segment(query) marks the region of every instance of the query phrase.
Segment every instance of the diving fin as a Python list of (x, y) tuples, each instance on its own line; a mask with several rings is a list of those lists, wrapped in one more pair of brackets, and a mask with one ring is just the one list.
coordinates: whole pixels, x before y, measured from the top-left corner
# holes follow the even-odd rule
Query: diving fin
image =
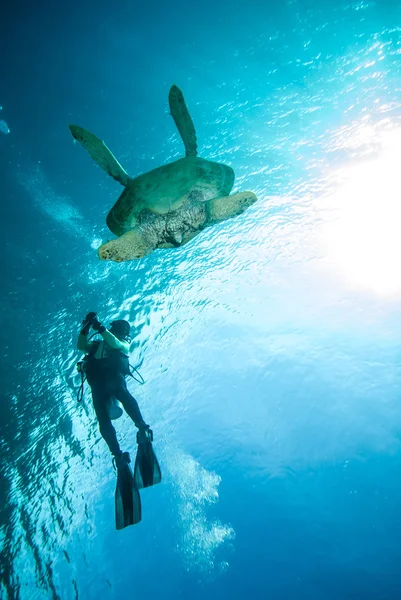
[(116, 460), (117, 472), (117, 482), (115, 494), (115, 507), (116, 529), (120, 530), (130, 525), (138, 524), (141, 520), (141, 501), (139, 491), (134, 482), (134, 477), (129, 463), (131, 462), (129, 452), (124, 452), (120, 458)]
[(152, 446), (153, 436), (152, 430), (148, 429), (144, 431), (138, 431), (137, 436), (137, 440), (138, 446), (134, 470), (134, 482), (137, 489), (146, 488), (161, 482), (162, 476), (160, 467)]

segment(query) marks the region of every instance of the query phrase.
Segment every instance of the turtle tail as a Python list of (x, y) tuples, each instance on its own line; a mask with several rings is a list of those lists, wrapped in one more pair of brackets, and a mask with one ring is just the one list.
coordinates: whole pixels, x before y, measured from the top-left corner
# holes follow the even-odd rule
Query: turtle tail
[(197, 156), (197, 143), (195, 127), (186, 105), (182, 92), (176, 85), (173, 85), (170, 90), (169, 95), (169, 99), (170, 113), (173, 118), (184, 144), (186, 152), (186, 156)]

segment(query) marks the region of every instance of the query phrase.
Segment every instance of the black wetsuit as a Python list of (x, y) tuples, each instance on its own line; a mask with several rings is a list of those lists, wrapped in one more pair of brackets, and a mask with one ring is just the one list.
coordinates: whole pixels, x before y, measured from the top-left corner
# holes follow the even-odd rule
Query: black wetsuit
[(127, 388), (125, 377), (128, 360), (122, 353), (117, 350), (113, 351), (111, 357), (104, 359), (96, 359), (94, 355), (97, 349), (93, 349), (89, 354), (86, 360), (86, 373), (87, 379), (92, 391), (93, 402), (99, 424), (100, 433), (108, 445), (112, 454), (116, 457), (121, 452), (117, 438), (115, 429), (110, 418), (108, 408), (110, 400), (114, 397), (121, 402), (125, 410), (135, 424), (138, 429), (143, 429), (149, 427), (144, 421), (137, 402), (135, 398), (131, 395)]

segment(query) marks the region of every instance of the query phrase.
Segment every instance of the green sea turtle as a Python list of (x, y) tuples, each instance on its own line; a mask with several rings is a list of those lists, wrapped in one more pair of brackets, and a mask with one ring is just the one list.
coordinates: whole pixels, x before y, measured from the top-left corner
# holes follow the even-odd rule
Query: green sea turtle
[(98, 165), (126, 188), (108, 214), (106, 221), (109, 228), (118, 238), (102, 245), (97, 251), (101, 260), (113, 260), (117, 262), (141, 258), (158, 248), (171, 248), (185, 244), (207, 227), (240, 214), (258, 199), (251, 191), (229, 195), (234, 183), (234, 173), (232, 168), (223, 164), (203, 159), (197, 156), (197, 143), (195, 129), (180, 89), (173, 84), (169, 93), (170, 111), (185, 146), (186, 156), (134, 178), (129, 176), (104, 143), (90, 132), (75, 125), (70, 125), (71, 134), (83, 146)]

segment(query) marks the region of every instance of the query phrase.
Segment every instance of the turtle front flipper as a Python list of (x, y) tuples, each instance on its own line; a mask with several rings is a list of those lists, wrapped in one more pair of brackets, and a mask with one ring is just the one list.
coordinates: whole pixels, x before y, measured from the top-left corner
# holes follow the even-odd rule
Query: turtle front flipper
[(206, 202), (206, 219), (205, 228), (219, 222), (232, 218), (243, 213), (248, 208), (258, 200), (256, 196), (253, 192), (247, 191), (228, 196), (215, 198)]
[(186, 156), (197, 156), (197, 141), (195, 128), (191, 117), (188, 110), (181, 90), (175, 85), (173, 85), (170, 90), (169, 95), (169, 101), (170, 111), (184, 144), (186, 152)]
[(102, 140), (98, 138), (93, 134), (81, 127), (74, 125), (70, 125), (69, 128), (73, 136), (83, 147), (90, 155), (95, 162), (108, 174), (124, 186), (127, 186), (130, 180), (129, 176)]

